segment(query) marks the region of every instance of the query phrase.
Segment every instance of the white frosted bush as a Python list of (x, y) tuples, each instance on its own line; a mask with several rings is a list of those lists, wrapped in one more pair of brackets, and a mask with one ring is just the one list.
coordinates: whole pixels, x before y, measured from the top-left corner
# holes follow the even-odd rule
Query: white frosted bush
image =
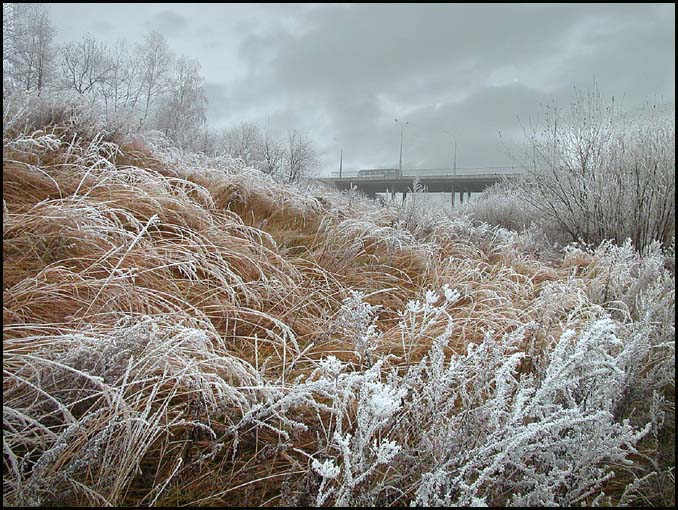
[[(400, 452), (400, 447), (396, 441), (386, 439), (381, 433), (388, 434), (388, 425), (401, 407), (401, 401), (407, 389), (395, 387), (391, 384), (380, 381), (382, 374), (382, 364), (381, 360), (363, 373), (335, 373), (338, 368), (334, 360), (330, 360), (323, 365), (332, 369), (334, 378), (333, 413), (336, 417), (334, 434), (327, 438), (326, 455), (333, 455), (335, 458), (326, 459), (322, 464), (315, 458), (313, 462), (316, 470), (323, 478), (316, 500), (316, 505), (321, 505), (332, 495), (338, 507), (356, 504), (375, 504), (382, 488), (379, 483), (373, 484), (368, 491), (356, 493), (357, 487), (369, 480), (375, 474), (378, 467), (389, 463)], [(348, 417), (349, 404), (354, 401), (357, 406), (354, 428), (354, 432), (345, 431), (344, 417)], [(321, 466), (329, 466), (328, 470)]]
[[(551, 353), (545, 373), (539, 377), (517, 375), (517, 367), (525, 354), (520, 352), (509, 355), (487, 357), (475, 354), (481, 348), (471, 350), (462, 363), (473, 363), (475, 370), (490, 368), (494, 380), (491, 398), (484, 404), (467, 400), (459, 413), (476, 415), (475, 443), (448, 444), (443, 458), (436, 463), (437, 467), (422, 479), (415, 501), (417, 505), (471, 505), (483, 501), (488, 502), (511, 495), (506, 503), (518, 506), (567, 506), (579, 503), (599, 490), (602, 483), (614, 475), (605, 467), (611, 463), (628, 463), (627, 456), (635, 451), (634, 446), (650, 429), (649, 424), (641, 430), (635, 430), (628, 422), (616, 423), (611, 410), (619, 400), (625, 383), (625, 373), (617, 364), (621, 342), (614, 334), (612, 324), (608, 319), (594, 323), (580, 334), (570, 331), (565, 332)], [(515, 343), (508, 335), (499, 342), (506, 348)], [(478, 386), (478, 382), (471, 380), (466, 385)], [(490, 360), (495, 362), (487, 367)]]
[(675, 115), (670, 105), (646, 105), (632, 113), (620, 111), (619, 103), (605, 99), (599, 90), (583, 91), (576, 90), (569, 108), (558, 108), (555, 104), (545, 107), (541, 125), (527, 133), (525, 151), (519, 163), (527, 177), (516, 182), (521, 198), (537, 211), (537, 220), (548, 230), (553, 225), (571, 240), (597, 244), (610, 238), (620, 245), (628, 237), (637, 248), (642, 250), (656, 240), (668, 245), (675, 229)]
[(350, 296), (344, 299), (338, 314), (334, 322), (336, 330), (354, 342), (355, 353), (361, 364), (365, 361), (368, 365), (372, 365), (372, 354), (377, 347), (382, 335), (377, 329), (378, 310), (382, 307), (371, 305), (363, 299), (367, 296), (362, 292), (350, 291)]

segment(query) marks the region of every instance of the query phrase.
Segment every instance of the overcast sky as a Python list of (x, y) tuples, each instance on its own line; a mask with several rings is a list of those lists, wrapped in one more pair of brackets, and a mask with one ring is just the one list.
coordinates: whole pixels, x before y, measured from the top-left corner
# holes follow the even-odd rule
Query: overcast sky
[(89, 31), (99, 40), (140, 42), (153, 28), (163, 33), (174, 52), (200, 60), (209, 102), (208, 121), (213, 129), (233, 126), (251, 120), (281, 138), (290, 129), (299, 129), (315, 143), (321, 164), (319, 175), (338, 170), (340, 147), (343, 151), (345, 170), (374, 167), (398, 167), (401, 128), (393, 118), (408, 122), (403, 131), (403, 168), (438, 168), (452, 165), (453, 139), (457, 142), (457, 167), (500, 166), (511, 162), (506, 152), (514, 140), (522, 139), (524, 125), (538, 116), (540, 105), (554, 101), (565, 106), (573, 97), (573, 88), (590, 89), (595, 81), (602, 93), (630, 107), (647, 100), (675, 102), (675, 4), (462, 4), (92, 4), (51, 4), (57, 43), (77, 39)]

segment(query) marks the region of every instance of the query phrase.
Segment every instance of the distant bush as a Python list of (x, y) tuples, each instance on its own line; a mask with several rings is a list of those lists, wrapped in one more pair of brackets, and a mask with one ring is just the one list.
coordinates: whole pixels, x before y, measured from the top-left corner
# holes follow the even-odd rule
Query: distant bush
[(460, 206), (458, 213), (468, 215), (478, 222), (483, 222), (515, 231), (520, 231), (529, 227), (535, 220), (535, 212), (534, 208), (519, 198), (510, 182), (499, 182), (483, 191), (476, 199)]
[(132, 128), (128, 118), (122, 113), (115, 115), (105, 115), (103, 108), (86, 97), (80, 96), (72, 91), (60, 91), (47, 89), (38, 94), (33, 91), (23, 91), (19, 90), (3, 96), (3, 131), (4, 137), (12, 137), (23, 132), (42, 130), (58, 126), (60, 130), (72, 129), (72, 134), (85, 135), (90, 138), (103, 137), (107, 140), (122, 140), (123, 137), (139, 131)]

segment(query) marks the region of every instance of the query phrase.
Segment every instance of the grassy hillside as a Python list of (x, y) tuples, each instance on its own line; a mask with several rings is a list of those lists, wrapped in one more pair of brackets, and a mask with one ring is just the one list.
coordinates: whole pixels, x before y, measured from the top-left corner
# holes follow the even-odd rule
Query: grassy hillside
[(606, 244), (587, 250), (570, 247), (554, 264), (531, 256), (527, 239), (507, 230), (406, 206), (382, 208), (355, 194), (340, 194), (312, 185), (284, 185), (229, 158), (209, 159), (172, 148), (164, 139), (108, 133), (81, 114), (7, 110), (3, 127), (3, 503), (11, 505), (473, 505), (674, 504), (675, 339), (674, 318), (675, 276), (665, 269), (657, 247), (640, 256), (629, 247)]

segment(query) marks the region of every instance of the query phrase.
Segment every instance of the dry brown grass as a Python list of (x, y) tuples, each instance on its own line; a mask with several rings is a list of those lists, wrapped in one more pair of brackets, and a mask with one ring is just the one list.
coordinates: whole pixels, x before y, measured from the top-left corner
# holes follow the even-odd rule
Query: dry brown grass
[(538, 318), (546, 325), (530, 338), (543, 348), (560, 335), (569, 306), (545, 310), (539, 296), (548, 284), (566, 281), (573, 267), (585, 269), (591, 260), (571, 260), (558, 269), (489, 241), (480, 243), (433, 228), (426, 236), (395, 228), (395, 213), (352, 204), (337, 195), (305, 196), (291, 187), (277, 187), (244, 173), (188, 168), (167, 163), (139, 140), (113, 144), (94, 137), (79, 138), (63, 126), (48, 131), (63, 142), (50, 146), (36, 134), (36, 146), (6, 143), (20, 135), (6, 132), (3, 163), (3, 197), (8, 211), (3, 224), (3, 358), (5, 402), (15, 411), (6, 433), (6, 501), (14, 504), (113, 505), (274, 505), (304, 502), (302, 493), (317, 490), (319, 480), (300, 451), (316, 454), (319, 433), (330, 426), (331, 415), (294, 405), (284, 415), (307, 425), (283, 439), (277, 427), (291, 427), (270, 416), (260, 422), (243, 420), (268, 385), (283, 388), (297, 377), (310, 375), (329, 354), (359, 369), (352, 337), (337, 332), (333, 322), (349, 290), (365, 292), (368, 304), (379, 305), (380, 342), (374, 354), (401, 369), (420, 361), (448, 324), (442, 316), (414, 345), (404, 345), (398, 328), (399, 312), (429, 289), (457, 288), (462, 296), (448, 309), (454, 321), (451, 349), (463, 353), (469, 343), (481, 343), (490, 329), (500, 336)]

